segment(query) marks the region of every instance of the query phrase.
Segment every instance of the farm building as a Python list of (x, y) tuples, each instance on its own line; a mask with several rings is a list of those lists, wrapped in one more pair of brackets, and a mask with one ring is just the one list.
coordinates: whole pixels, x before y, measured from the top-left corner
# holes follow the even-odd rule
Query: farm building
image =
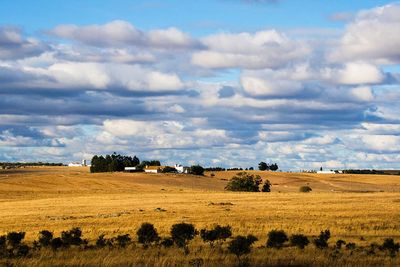
[(175, 164), (174, 168), (176, 169), (178, 173), (189, 173), (190, 169), (190, 167), (187, 167), (179, 164)]
[(161, 173), (162, 171), (165, 167), (166, 166), (146, 166), (144, 169), (145, 172), (148, 173)]
[(68, 167), (82, 167), (82, 164), (78, 162), (72, 162), (68, 164)]
[(124, 170), (126, 172), (135, 172), (142, 171), (136, 167), (125, 167)]
[(72, 162), (67, 165), (70, 167), (79, 167), (88, 166), (86, 161), (84, 158), (81, 163), (77, 162)]
[(335, 174), (336, 172), (331, 170), (329, 171), (317, 171), (317, 174)]

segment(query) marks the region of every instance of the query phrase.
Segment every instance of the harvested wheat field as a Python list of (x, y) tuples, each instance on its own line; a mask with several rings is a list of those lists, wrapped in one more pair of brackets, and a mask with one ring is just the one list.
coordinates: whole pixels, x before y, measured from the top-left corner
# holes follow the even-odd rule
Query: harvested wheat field
[[(289, 235), (299, 233), (312, 237), (318, 235), (321, 230), (329, 229), (332, 235), (329, 242), (332, 247), (338, 239), (356, 243), (358, 247), (365, 247), (374, 242), (381, 243), (387, 237), (400, 241), (400, 176), (388, 175), (349, 175), (345, 174), (327, 175), (300, 173), (263, 172), (251, 171), (272, 182), (272, 193), (244, 193), (223, 191), (227, 181), (236, 171), (207, 173), (204, 177), (174, 174), (112, 173), (90, 174), (88, 168), (48, 167), (35, 167), (0, 171), (0, 235), (13, 231), (26, 231), (25, 242), (30, 243), (37, 239), (39, 231), (46, 229), (58, 234), (73, 227), (81, 227), (84, 236), (93, 244), (99, 235), (113, 236), (129, 233), (135, 242), (137, 230), (143, 222), (151, 222), (162, 236), (168, 236), (172, 224), (182, 222), (193, 223), (197, 229), (209, 228), (216, 224), (232, 226), (233, 235), (254, 235), (259, 239), (248, 257), (248, 263), (257, 266), (286, 265), (339, 266), (395, 266), (400, 263), (399, 256), (391, 257), (382, 252), (367, 254), (363, 251), (344, 251), (334, 255), (332, 250), (319, 251), (310, 245), (303, 251), (290, 247), (278, 250), (264, 248), (268, 231), (281, 228)], [(152, 248), (145, 250), (135, 243), (126, 249), (77, 250), (59, 251), (42, 250), (34, 253), (31, 258), (0, 260), (4, 264), (13, 264), (20, 266), (187, 266), (195, 264), (210, 266), (232, 265), (238, 263), (233, 255), (210, 248), (197, 237), (190, 244), (191, 253), (187, 255), (175, 248), (170, 249)], [(298, 193), (301, 185), (308, 185), (314, 190), (309, 193)]]

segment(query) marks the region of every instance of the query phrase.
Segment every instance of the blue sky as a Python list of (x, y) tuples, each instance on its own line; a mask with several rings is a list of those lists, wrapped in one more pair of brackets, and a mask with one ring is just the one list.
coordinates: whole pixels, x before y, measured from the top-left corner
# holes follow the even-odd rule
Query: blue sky
[(355, 13), (363, 9), (368, 9), (389, 3), (386, 1), (375, 0), (355, 1), (335, 1), (328, 4), (323, 1), (300, 0), (296, 1), (279, 1), (269, 4), (255, 1), (225, 0), (184, 1), (177, 0), (157, 1), (135, 1), (123, 0), (115, 1), (97, 0), (78, 1), (80, 0), (62, 1), (40, 0), (30, 4), (22, 0), (15, 0), (11, 1), (1, 0), (0, 19), (0, 24), (18, 25), (32, 33), (61, 24), (100, 24), (115, 20), (125, 20), (144, 30), (175, 26), (185, 31), (189, 31), (196, 36), (201, 36), (212, 31), (253, 31), (269, 27), (276, 28), (330, 27), (340, 27), (344, 23), (328, 19), (333, 14), (342, 12)]
[(276, 162), (285, 170), (328, 168), (400, 168), (400, 122), (398, 118), (400, 44), (400, 4), (389, 1), (336, 1), (328, 4), (324, 1), (251, 0), (163, 1), (39, 1), (31, 2), (14, 0), (0, 2), (0, 161), (76, 161), (93, 155), (116, 152), (137, 155), (142, 159), (159, 159), (167, 164), (175, 163), (230, 167), (251, 167), (262, 161)]

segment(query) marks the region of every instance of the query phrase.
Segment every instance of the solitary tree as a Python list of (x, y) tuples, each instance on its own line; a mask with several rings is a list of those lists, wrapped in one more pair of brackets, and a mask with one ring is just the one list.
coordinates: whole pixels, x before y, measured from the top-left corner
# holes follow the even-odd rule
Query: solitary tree
[(238, 191), (255, 192), (259, 192), (259, 186), (262, 182), (262, 180), (260, 176), (247, 173), (248, 172), (240, 172), (233, 176), (225, 188), (226, 190), (231, 191)]
[(268, 169), (268, 164), (264, 162), (260, 162), (258, 166), (258, 167), (260, 171), (264, 171)]

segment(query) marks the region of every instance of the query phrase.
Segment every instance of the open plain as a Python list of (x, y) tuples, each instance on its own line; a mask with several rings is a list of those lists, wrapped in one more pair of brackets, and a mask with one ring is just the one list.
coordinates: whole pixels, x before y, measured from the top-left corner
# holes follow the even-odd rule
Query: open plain
[[(45, 229), (58, 234), (73, 227), (81, 227), (84, 237), (93, 243), (101, 233), (110, 236), (129, 233), (135, 241), (136, 231), (143, 222), (153, 223), (161, 236), (167, 236), (172, 224), (182, 222), (193, 223), (197, 229), (208, 228), (216, 224), (231, 226), (234, 235), (254, 234), (259, 240), (249, 258), (257, 265), (316, 265), (361, 266), (366, 264), (394, 266), (399, 263), (399, 257), (379, 256), (350, 256), (346, 254), (334, 260), (328, 252), (318, 252), (310, 245), (304, 252), (291, 248), (265, 251), (266, 234), (272, 229), (283, 229), (289, 234), (302, 233), (310, 237), (318, 235), (321, 230), (329, 229), (332, 233), (331, 246), (339, 239), (356, 243), (358, 247), (367, 246), (374, 242), (381, 243), (384, 238), (390, 237), (400, 240), (400, 176), (390, 175), (364, 175), (295, 173), (250, 171), (272, 182), (272, 193), (261, 193), (225, 192), (224, 188), (227, 182), (237, 171), (228, 171), (208, 173), (204, 176), (197, 176), (181, 174), (107, 173), (92, 174), (84, 167), (32, 167), (0, 171), (0, 235), (12, 231), (26, 231), (26, 242), (33, 242), (38, 237), (38, 232)], [(235, 257), (225, 253), (214, 253), (197, 237), (191, 244), (192, 253), (188, 257), (175, 249), (161, 252), (155, 249), (132, 248), (123, 253), (112, 250), (83, 251), (78, 253), (42, 251), (28, 259), (15, 260), (17, 265), (42, 266), (62, 266), (66, 265), (91, 266), (101, 265), (114, 266), (164, 266), (187, 265), (191, 256), (204, 258), (206, 266), (235, 263)], [(298, 193), (301, 185), (308, 185), (314, 190), (309, 193)]]

